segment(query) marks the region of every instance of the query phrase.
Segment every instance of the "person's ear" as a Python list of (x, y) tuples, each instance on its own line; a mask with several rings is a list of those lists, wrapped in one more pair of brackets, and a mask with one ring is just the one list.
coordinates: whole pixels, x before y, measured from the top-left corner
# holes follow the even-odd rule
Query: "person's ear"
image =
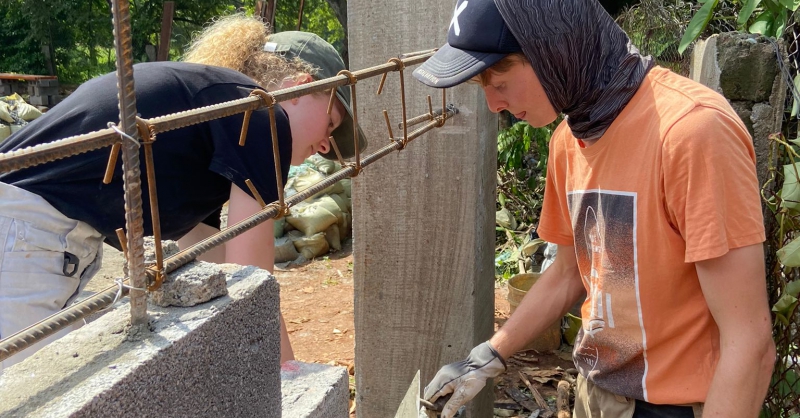
[(296, 84), (299, 85), (309, 83), (315, 81), (313, 77), (310, 74), (306, 73), (302, 73), (295, 78), (296, 80)]

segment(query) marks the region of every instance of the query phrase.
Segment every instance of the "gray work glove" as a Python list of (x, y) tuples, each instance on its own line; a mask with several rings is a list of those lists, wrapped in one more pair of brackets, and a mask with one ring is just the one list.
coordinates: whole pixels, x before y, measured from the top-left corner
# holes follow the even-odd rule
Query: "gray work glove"
[(449, 364), (441, 368), (431, 382), (425, 387), (424, 399), (433, 403), (439, 398), (452, 393), (450, 400), (446, 404), (442, 412), (442, 418), (452, 418), (461, 406), (470, 401), (485, 385), (487, 379), (497, 377), (506, 370), (505, 362), (493, 347), (487, 341), (473, 348), (465, 360)]

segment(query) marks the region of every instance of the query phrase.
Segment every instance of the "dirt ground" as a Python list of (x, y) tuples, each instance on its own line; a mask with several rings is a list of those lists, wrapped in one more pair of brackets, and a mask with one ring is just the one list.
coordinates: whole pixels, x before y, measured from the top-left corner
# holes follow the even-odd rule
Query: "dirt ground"
[[(296, 358), (301, 361), (346, 366), (351, 374), (351, 400), (354, 391), (354, 346), (355, 342), (353, 265), (352, 245), (349, 239), (340, 251), (301, 265), (284, 268), (276, 267), (275, 275), (281, 287), (281, 307)], [(549, 353), (539, 353), (532, 350), (518, 353), (508, 361), (508, 370), (495, 383), (495, 416), (510, 417), (528, 417), (531, 409), (538, 409), (529, 387), (520, 376), (525, 376), (529, 384), (541, 394), (540, 401), (546, 402), (550, 410), (556, 410), (556, 386), (573, 366), (568, 346), (562, 346), (562, 350)], [(105, 250), (103, 268), (87, 287), (88, 291), (97, 291), (109, 286), (121, 270), (121, 257), (113, 248), (106, 246)], [(505, 286), (497, 286), (495, 290), (495, 329), (499, 328), (510, 315)], [(542, 411), (538, 416), (547, 417), (556, 415)], [(529, 407), (528, 411), (520, 406), (520, 402)], [(351, 401), (351, 416), (355, 416), (353, 406)], [(513, 401), (509, 391), (518, 398)]]

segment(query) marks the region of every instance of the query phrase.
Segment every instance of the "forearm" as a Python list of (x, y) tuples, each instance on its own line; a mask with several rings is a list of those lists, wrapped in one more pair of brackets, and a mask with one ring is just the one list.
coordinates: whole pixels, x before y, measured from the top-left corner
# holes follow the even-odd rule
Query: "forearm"
[(726, 255), (714, 259), (698, 262), (696, 266), (701, 287), (710, 311), (719, 329), (720, 355), (706, 400), (703, 417), (757, 417), (768, 387), (775, 360), (775, 347), (772, 340), (771, 320), (765, 283), (763, 247), (760, 243), (730, 250)]
[(775, 347), (771, 338), (748, 338), (740, 335), (737, 339), (741, 343), (737, 345), (731, 344), (721, 346), (721, 354), (709, 391), (704, 409), (703, 417), (750, 418), (757, 417), (767, 391), (775, 360)]
[[(514, 313), (497, 333), (491, 338), (490, 343), (504, 359), (512, 355), (541, 333), (554, 322), (563, 316), (585, 292), (577, 267), (568, 265), (562, 266), (556, 263), (546, 270), (526, 295)], [(561, 248), (558, 255), (561, 256)]]

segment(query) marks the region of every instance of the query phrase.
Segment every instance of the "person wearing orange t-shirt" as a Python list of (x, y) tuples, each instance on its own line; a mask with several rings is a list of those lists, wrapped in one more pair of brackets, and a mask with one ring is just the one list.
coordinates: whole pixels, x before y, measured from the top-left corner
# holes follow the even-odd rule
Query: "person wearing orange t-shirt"
[(459, 0), (449, 29), (448, 43), (413, 73), (417, 79), (431, 87), (446, 88), (471, 80), (482, 86), (490, 111), (507, 111), (539, 128), (553, 122), (559, 113), (566, 115), (551, 138), (544, 201), (538, 233), (545, 240), (558, 245), (557, 256), (506, 323), (490, 340), (475, 347), (463, 361), (444, 366), (425, 389), (424, 398), (431, 402), (450, 395), (442, 416), (448, 418), (479, 392), (487, 380), (505, 371), (505, 360), (567, 312), (584, 294), (581, 328), (572, 355), (578, 371), (574, 417), (756, 417), (764, 400), (775, 358), (766, 288), (763, 246), (765, 236), (751, 135), (723, 96), (699, 84), (653, 64), (651, 57), (642, 56), (596, 0)]

